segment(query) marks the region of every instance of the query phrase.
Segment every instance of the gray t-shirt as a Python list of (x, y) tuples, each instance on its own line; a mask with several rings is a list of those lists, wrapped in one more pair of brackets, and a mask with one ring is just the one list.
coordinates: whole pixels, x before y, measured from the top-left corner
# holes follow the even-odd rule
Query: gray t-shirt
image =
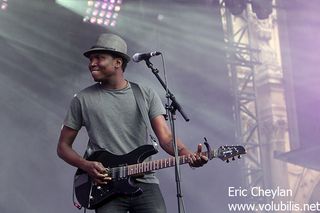
[[(130, 83), (126, 88), (119, 90), (109, 90), (105, 89), (98, 83), (84, 89), (74, 96), (72, 100), (63, 125), (79, 131), (82, 126), (86, 128), (89, 138), (87, 154), (91, 155), (92, 151), (101, 150), (106, 150), (114, 154), (121, 155), (125, 154), (133, 150), (142, 145), (146, 144), (149, 138), (148, 131), (133, 94)], [(165, 114), (165, 110), (159, 97), (151, 88), (140, 86), (143, 95), (145, 99), (147, 112), (150, 120), (160, 115)], [(140, 181), (153, 183), (159, 183), (152, 173), (144, 176)]]

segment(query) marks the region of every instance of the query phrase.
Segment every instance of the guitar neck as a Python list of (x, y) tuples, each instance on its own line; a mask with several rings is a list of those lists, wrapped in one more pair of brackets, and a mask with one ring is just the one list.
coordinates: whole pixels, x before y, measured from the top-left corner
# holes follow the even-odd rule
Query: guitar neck
[[(176, 162), (174, 157), (170, 157), (170, 158), (155, 160), (127, 166), (123, 167), (124, 170), (127, 175), (128, 176), (140, 174), (161, 169), (175, 166), (175, 164)], [(185, 164), (190, 162), (189, 156), (188, 155), (178, 156), (178, 161), (179, 165)], [(203, 152), (200, 154), (207, 156), (208, 156), (208, 152)], [(211, 154), (215, 157), (216, 155), (213, 153)]]

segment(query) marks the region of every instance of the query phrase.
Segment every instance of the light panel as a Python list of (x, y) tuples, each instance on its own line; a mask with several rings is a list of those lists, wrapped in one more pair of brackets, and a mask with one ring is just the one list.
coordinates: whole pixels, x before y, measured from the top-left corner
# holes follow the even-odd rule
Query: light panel
[(96, 24), (106, 26), (112, 26), (112, 27), (116, 26), (116, 21), (119, 15), (119, 13), (121, 9), (122, 0), (88, 0), (87, 3), (87, 7), (85, 16), (83, 19), (84, 22), (88, 22), (94, 24)]
[(8, 6), (8, 0), (1, 0), (1, 7), (0, 5), (1, 10), (7, 10)]

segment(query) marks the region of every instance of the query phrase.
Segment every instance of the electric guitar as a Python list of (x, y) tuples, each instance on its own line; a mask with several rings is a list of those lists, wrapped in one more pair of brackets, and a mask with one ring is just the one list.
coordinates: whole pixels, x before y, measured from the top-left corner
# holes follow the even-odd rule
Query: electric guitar
[[(147, 172), (175, 166), (175, 157), (144, 162), (143, 162), (146, 158), (158, 152), (152, 145), (144, 145), (124, 155), (115, 155), (107, 151), (97, 151), (89, 156), (88, 160), (101, 162), (107, 170), (109, 176), (113, 179), (104, 185), (95, 185), (87, 173), (80, 169), (76, 170), (74, 181), (74, 191), (77, 199), (81, 206), (90, 209), (94, 209), (100, 206), (117, 195), (138, 195), (142, 193), (142, 190), (134, 185), (132, 178), (140, 175), (140, 176)], [(215, 158), (219, 158), (224, 161), (228, 162), (231, 157), (233, 161), (237, 155), (239, 159), (241, 155), (246, 153), (246, 152), (243, 146), (222, 146), (216, 150), (211, 150), (209, 145), (206, 141), (205, 144), (208, 150), (207, 152), (202, 152), (203, 155), (207, 156), (209, 160)], [(189, 163), (189, 158), (186, 156), (179, 156), (178, 163), (183, 164)]]

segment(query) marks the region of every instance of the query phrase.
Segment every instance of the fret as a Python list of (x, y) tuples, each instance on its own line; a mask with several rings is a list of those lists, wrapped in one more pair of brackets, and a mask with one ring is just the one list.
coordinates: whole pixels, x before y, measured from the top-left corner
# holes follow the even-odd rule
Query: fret
[(120, 167), (120, 173), (119, 177), (121, 178), (125, 177), (124, 171), (124, 167)]
[(159, 170), (159, 162), (160, 161), (156, 160), (156, 168), (154, 169)]
[(120, 168), (116, 167), (114, 169), (114, 174), (115, 178), (118, 178), (119, 176), (119, 169)]
[(149, 164), (149, 171), (152, 171), (152, 162), (147, 163)]
[(121, 167), (117, 167), (117, 178), (121, 178), (122, 172)]
[(128, 166), (128, 175), (130, 175), (134, 174), (134, 166)]
[(153, 169), (154, 171), (156, 167), (155, 162), (154, 160), (153, 162)]
[(117, 173), (117, 178), (121, 178), (122, 172), (121, 167), (116, 167)]
[(134, 165), (131, 165), (129, 166), (130, 174), (131, 175), (135, 174), (134, 173)]
[(138, 173), (143, 173), (143, 168), (141, 163), (139, 163), (138, 166)]
[(138, 172), (138, 164), (135, 165), (135, 170), (134, 174), (137, 174)]
[(126, 166), (123, 167), (124, 171), (124, 175), (125, 177), (128, 176), (128, 167)]

